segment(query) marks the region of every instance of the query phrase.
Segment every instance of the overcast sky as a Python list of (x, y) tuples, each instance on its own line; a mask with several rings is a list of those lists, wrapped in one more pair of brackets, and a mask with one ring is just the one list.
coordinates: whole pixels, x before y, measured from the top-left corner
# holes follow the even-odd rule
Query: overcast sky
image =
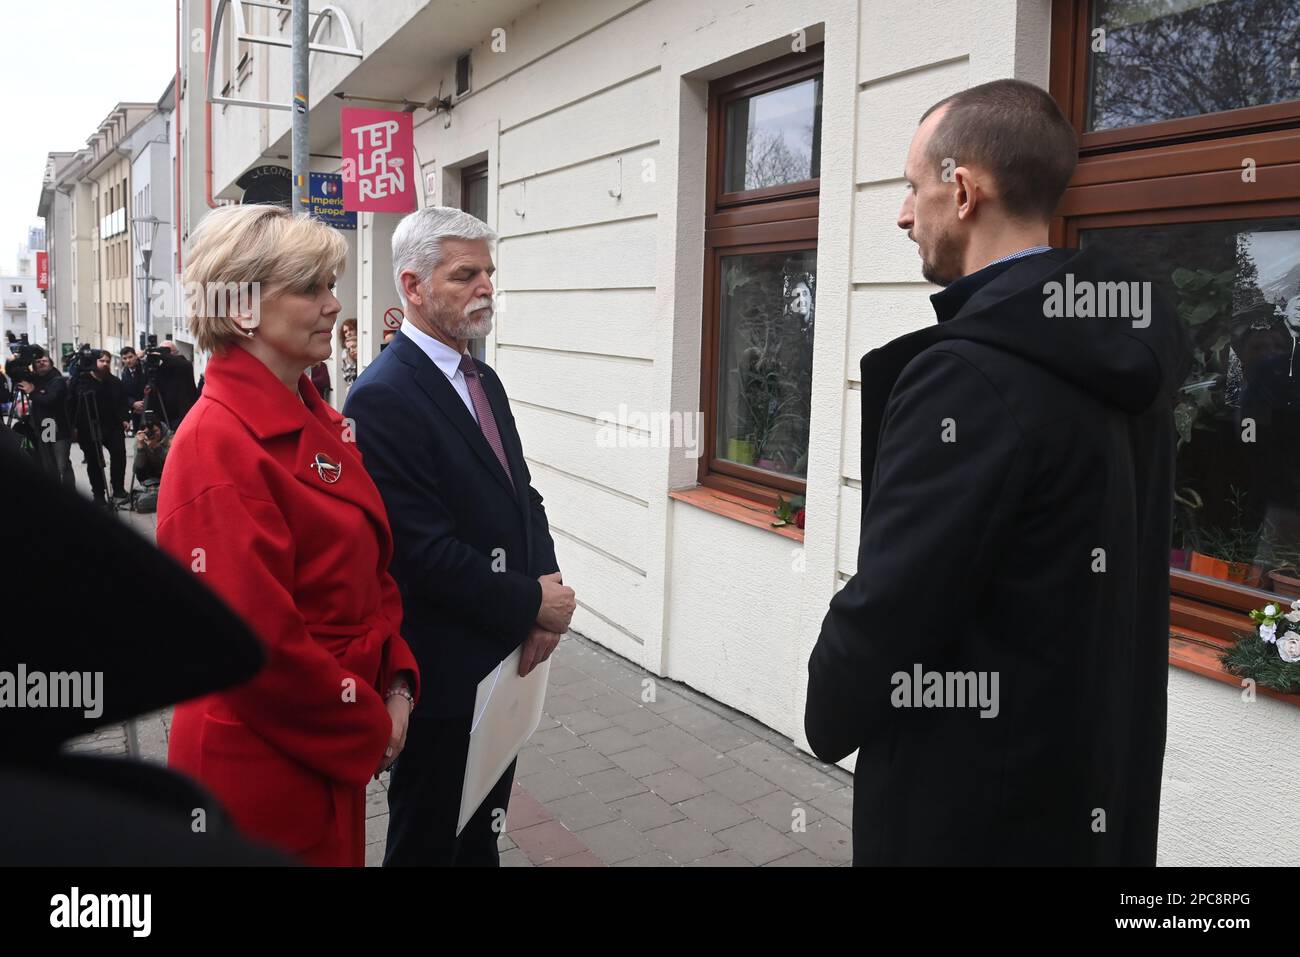
[(175, 4), (170, 0), (40, 0), (22, 3), (4, 0), (0, 21), (0, 107), (6, 143), (0, 151), (0, 274), (14, 272), (18, 247), (26, 242), (27, 227), (41, 224), (37, 211), (46, 153), (80, 149), (118, 101), (158, 101), (175, 72)]

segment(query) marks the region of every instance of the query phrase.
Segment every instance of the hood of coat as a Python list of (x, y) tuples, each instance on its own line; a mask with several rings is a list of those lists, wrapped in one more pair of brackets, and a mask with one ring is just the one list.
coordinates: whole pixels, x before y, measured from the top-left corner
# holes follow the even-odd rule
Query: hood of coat
[(1182, 386), (1191, 360), (1190, 338), (1185, 325), (1161, 295), (1151, 277), (1142, 277), (1095, 245), (1084, 249), (1059, 249), (1026, 258), (976, 291), (952, 319), (937, 326), (936, 339), (958, 338), (984, 343), (1035, 363), (1100, 400), (1132, 414), (1141, 414), (1160, 398), (1168, 399)]

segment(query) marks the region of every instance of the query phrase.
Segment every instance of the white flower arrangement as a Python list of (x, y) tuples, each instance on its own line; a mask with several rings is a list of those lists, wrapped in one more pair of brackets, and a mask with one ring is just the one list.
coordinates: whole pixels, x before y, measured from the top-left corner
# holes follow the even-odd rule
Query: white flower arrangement
[[(1254, 609), (1248, 615), (1256, 625), (1257, 633), (1261, 641), (1274, 645), (1281, 660), (1288, 663), (1300, 662), (1300, 634), (1289, 626), (1300, 622), (1300, 599), (1291, 603), (1290, 611), (1283, 613), (1277, 604), (1271, 603), (1260, 609)], [(1280, 638), (1278, 635), (1279, 625), (1285, 629)]]

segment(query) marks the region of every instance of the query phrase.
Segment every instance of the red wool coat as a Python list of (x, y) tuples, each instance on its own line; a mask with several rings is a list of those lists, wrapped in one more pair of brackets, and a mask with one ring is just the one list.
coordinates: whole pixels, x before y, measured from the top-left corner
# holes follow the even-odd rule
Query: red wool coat
[(170, 735), (169, 765), (192, 775), (214, 793), (244, 832), (316, 865), (364, 865), (365, 788), (384, 756), (392, 726), (382, 695), (399, 670), (418, 675), (415, 659), (399, 633), (402, 612), (397, 586), (387, 571), (393, 545), (384, 506), (339, 413), (324, 403), (305, 375), (298, 382), (305, 406), (257, 359), (237, 346), (209, 361), (204, 392), (176, 435), (165, 466), (158, 504), (158, 545), (188, 568), (250, 624), (266, 644), (267, 666), (249, 683), (177, 706)]

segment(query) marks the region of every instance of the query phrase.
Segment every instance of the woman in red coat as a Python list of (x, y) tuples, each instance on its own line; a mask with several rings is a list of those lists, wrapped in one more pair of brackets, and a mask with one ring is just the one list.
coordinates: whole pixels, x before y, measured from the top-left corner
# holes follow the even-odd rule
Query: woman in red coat
[(223, 207), (208, 214), (196, 232), (186, 276), (187, 306), (198, 347), (212, 351), (204, 392), (176, 434), (161, 481), (156, 539), (162, 548), (192, 570), (252, 626), (266, 644), (267, 664), (253, 681), (176, 707), (170, 736), (169, 764), (196, 777), (222, 802), (245, 833), (317, 865), (364, 865), (365, 785), (393, 762), (402, 747), (419, 680), (415, 659), (399, 633), (402, 604), (388, 569), (393, 544), (382, 500), (366, 472), (347, 423), (321, 399), (303, 370), (329, 356), (340, 305), (331, 288), (347, 256), (345, 242), (328, 226), (273, 205)]

